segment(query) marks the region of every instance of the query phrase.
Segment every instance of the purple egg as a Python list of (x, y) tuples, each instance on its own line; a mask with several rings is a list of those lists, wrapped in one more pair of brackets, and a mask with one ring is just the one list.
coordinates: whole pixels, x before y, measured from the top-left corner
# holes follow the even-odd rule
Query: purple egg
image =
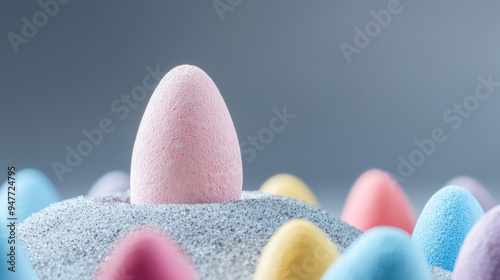
[(490, 193), (480, 182), (475, 179), (471, 177), (465, 176), (460, 176), (454, 178), (445, 185), (454, 185), (462, 187), (466, 189), (474, 196), (481, 206), (485, 212), (486, 212), (497, 205), (493, 197)]
[(496, 280), (500, 279), (500, 206), (496, 206), (479, 219), (467, 236), (459, 253), (453, 274), (453, 280), (459, 280), (479, 279), (484, 280)]
[(90, 189), (87, 196), (92, 197), (114, 193), (129, 190), (130, 186), (130, 177), (127, 173), (120, 171), (110, 171), (99, 178)]

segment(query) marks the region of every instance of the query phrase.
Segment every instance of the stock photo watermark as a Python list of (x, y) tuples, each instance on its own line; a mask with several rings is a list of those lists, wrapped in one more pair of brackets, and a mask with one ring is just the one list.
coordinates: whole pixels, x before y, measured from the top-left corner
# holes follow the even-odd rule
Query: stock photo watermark
[[(486, 78), (482, 76), (478, 77), (478, 83), (473, 93), (465, 97), (462, 102), (453, 104), (452, 108), (447, 109), (442, 115), (442, 119), (448, 126), (448, 130), (455, 131), (462, 127), (464, 120), (469, 119), (474, 112), (478, 110), (482, 102), (487, 100), (498, 90), (500, 90), (500, 80), (496, 81), (493, 80), (493, 74), (489, 74)], [(416, 168), (420, 166), (437, 151), (439, 145), (445, 143), (449, 138), (445, 128), (437, 127), (431, 132), (429, 137), (422, 140), (418, 139), (414, 140), (416, 148), (409, 153), (406, 157), (399, 155), (397, 160), (399, 161), (397, 174), (392, 174), (398, 182), (403, 182), (416, 172)]]
[(240, 5), (243, 1), (244, 0), (213, 0), (212, 4), (221, 22), (224, 21), (224, 14), (227, 12), (233, 12), (236, 7)]
[(296, 114), (289, 114), (285, 105), (281, 111), (276, 108), (273, 108), (272, 111), (274, 115), (270, 120), (268, 126), (263, 128), (259, 130), (256, 136), (252, 135), (247, 138), (247, 141), (243, 141), (239, 144), (242, 151), (242, 155), (244, 159), (248, 162), (252, 161), (256, 158), (258, 151), (263, 151), (266, 147), (266, 145), (270, 144), (274, 139), (275, 133), (279, 133), (283, 131), (290, 123), (290, 121), (296, 118)]
[[(116, 128), (113, 118), (105, 117), (99, 121), (97, 127), (89, 130), (85, 129), (82, 130), (83, 139), (74, 145), (68, 145), (65, 147), (66, 153), (65, 159), (62, 163), (58, 161), (52, 161), (51, 166), (59, 181), (62, 182), (64, 173), (70, 173), (82, 163), (85, 157), (89, 156), (93, 151), (94, 147), (98, 146), (104, 141), (105, 135), (112, 133)], [(137, 108), (139, 103), (143, 102), (155, 88), (166, 73), (160, 70), (159, 64), (155, 68), (148, 66), (145, 69), (147, 73), (142, 80), (142, 84), (136, 86), (131, 89), (130, 93), (126, 94), (121, 94), (120, 98), (117, 98), (111, 102), (110, 109), (114, 117), (122, 121), (126, 119), (130, 114), (131, 110)]]
[(28, 44), (30, 40), (34, 38), (38, 34), (39, 30), (47, 25), (50, 19), (55, 17), (60, 11), (62, 5), (68, 4), (71, 0), (41, 0), (37, 2), (41, 9), (34, 13), (30, 18), (24, 17), (21, 18), (22, 25), (19, 33), (10, 32), (6, 35), (15, 53), (19, 53), (19, 47), (23, 44)]
[(389, 0), (385, 9), (378, 11), (372, 10), (369, 12), (373, 20), (368, 21), (365, 25), (363, 29), (359, 28), (358, 26), (354, 27), (354, 35), (352, 44), (343, 41), (339, 45), (341, 51), (348, 64), (350, 64), (352, 60), (351, 56), (355, 54), (360, 54), (363, 49), (369, 46), (371, 40), (380, 35), (382, 29), (387, 27), (391, 22), (393, 16), (399, 14), (404, 10), (399, 0)]

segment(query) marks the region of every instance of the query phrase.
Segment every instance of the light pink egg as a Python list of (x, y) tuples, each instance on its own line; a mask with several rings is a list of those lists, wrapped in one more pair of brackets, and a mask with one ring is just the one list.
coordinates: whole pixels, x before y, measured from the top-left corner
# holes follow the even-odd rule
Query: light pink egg
[(153, 93), (140, 124), (133, 150), (131, 169), (131, 203), (136, 204), (187, 203), (212, 203), (236, 200), (241, 197), (242, 183), (242, 164), (238, 138), (230, 115), (222, 96), (211, 78), (200, 68), (188, 65), (183, 65), (175, 68), (167, 73)]

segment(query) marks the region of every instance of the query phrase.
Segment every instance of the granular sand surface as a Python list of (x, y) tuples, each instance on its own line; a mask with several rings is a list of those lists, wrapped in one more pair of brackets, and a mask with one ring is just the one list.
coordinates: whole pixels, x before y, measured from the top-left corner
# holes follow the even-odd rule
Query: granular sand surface
[[(243, 192), (241, 200), (223, 203), (205, 204), (183, 204), (133, 205), (129, 203), (129, 192), (124, 192), (102, 197), (88, 198), (83, 196), (56, 203), (26, 219), (19, 227), (19, 234), (38, 276), (41, 280), (50, 279), (92, 279), (100, 265), (105, 259), (107, 253), (121, 236), (140, 225), (152, 225), (163, 229), (179, 244), (189, 257), (196, 268), (200, 279), (252, 279), (261, 251), (272, 234), (283, 224), (290, 219), (301, 218), (311, 221), (324, 231), (337, 246), (341, 253), (362, 233), (324, 211), (301, 201), (285, 197), (275, 196), (254, 192)], [(439, 269), (431, 269), (437, 279), (450, 279), (450, 274)]]

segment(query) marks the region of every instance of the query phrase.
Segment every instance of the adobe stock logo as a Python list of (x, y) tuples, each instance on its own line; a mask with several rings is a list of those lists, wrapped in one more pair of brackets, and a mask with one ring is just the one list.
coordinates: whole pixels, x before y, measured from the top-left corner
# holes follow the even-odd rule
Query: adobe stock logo
[(251, 162), (256, 158), (258, 151), (263, 151), (266, 147), (266, 145), (270, 144), (274, 139), (276, 133), (280, 133), (290, 124), (290, 120), (295, 119), (297, 115), (288, 113), (285, 105), (281, 111), (275, 108), (274, 107), (272, 111), (274, 115), (269, 122), (269, 127), (265, 127), (259, 130), (256, 136), (248, 136), (247, 141), (243, 141), (239, 144), (242, 151), (242, 157), (244, 157), (246, 161)]
[(65, 149), (66, 155), (63, 161), (52, 161), (51, 166), (59, 181), (62, 182), (66, 173), (72, 173), (77, 167), (81, 165), (86, 157), (90, 156), (95, 148), (102, 144), (106, 137), (116, 129), (116, 125), (119, 121), (123, 121), (130, 115), (131, 111), (138, 107), (140, 103), (145, 101), (150, 94), (156, 87), (166, 73), (160, 70), (159, 64), (155, 68), (148, 66), (144, 69), (147, 73), (143, 78), (141, 83), (132, 88), (129, 93), (122, 93), (119, 98), (114, 99), (110, 105), (110, 111), (113, 113), (101, 119), (98, 123), (96, 127), (89, 130), (85, 129), (81, 131), (83, 137), (80, 141), (73, 145), (66, 145)]
[(32, 15), (31, 20), (26, 17), (22, 17), (21, 20), (23, 23), (20, 35), (13, 32), (8, 32), (7, 37), (16, 55), (19, 51), (20, 44), (28, 44), (30, 39), (33, 39), (38, 33), (40, 28), (42, 28), (48, 24), (49, 18), (53, 18), (59, 13), (60, 9), (60, 5), (65, 5), (71, 1), (69, 0), (41, 0), (37, 2), (41, 9)]
[(345, 42), (341, 42), (339, 46), (341, 51), (347, 62), (350, 64), (352, 60), (351, 56), (354, 54), (360, 54), (362, 49), (366, 48), (370, 44), (371, 40), (376, 37), (381, 33), (382, 29), (388, 26), (391, 22), (393, 16), (399, 14), (403, 11), (403, 7), (399, 1), (400, 0), (390, 0), (387, 4), (387, 9), (383, 9), (377, 12), (373, 10), (369, 12), (373, 18), (373, 20), (367, 22), (362, 30), (360, 27), (354, 27), (354, 32), (353, 45)]
[(243, 1), (244, 0), (214, 0), (212, 3), (217, 14), (221, 22), (224, 20), (224, 13), (234, 11), (235, 7), (239, 6)]
[(461, 102), (453, 104), (453, 106), (445, 111), (441, 117), (446, 126), (437, 127), (432, 130), (429, 137), (424, 138), (423, 140), (417, 139), (414, 140), (415, 148), (404, 156), (399, 154), (398, 159), (399, 163), (397, 169), (399, 173), (391, 175), (399, 182), (403, 182), (411, 176), (416, 171), (418, 167), (422, 165), (439, 150), (440, 146), (444, 144), (452, 136), (452, 132), (460, 129), (465, 121), (472, 117), (473, 113), (479, 109), (481, 105), (491, 98), (495, 92), (500, 92), (500, 80), (494, 80), (492, 72), (487, 76), (478, 76), (478, 83), (473, 93), (466, 96)]

